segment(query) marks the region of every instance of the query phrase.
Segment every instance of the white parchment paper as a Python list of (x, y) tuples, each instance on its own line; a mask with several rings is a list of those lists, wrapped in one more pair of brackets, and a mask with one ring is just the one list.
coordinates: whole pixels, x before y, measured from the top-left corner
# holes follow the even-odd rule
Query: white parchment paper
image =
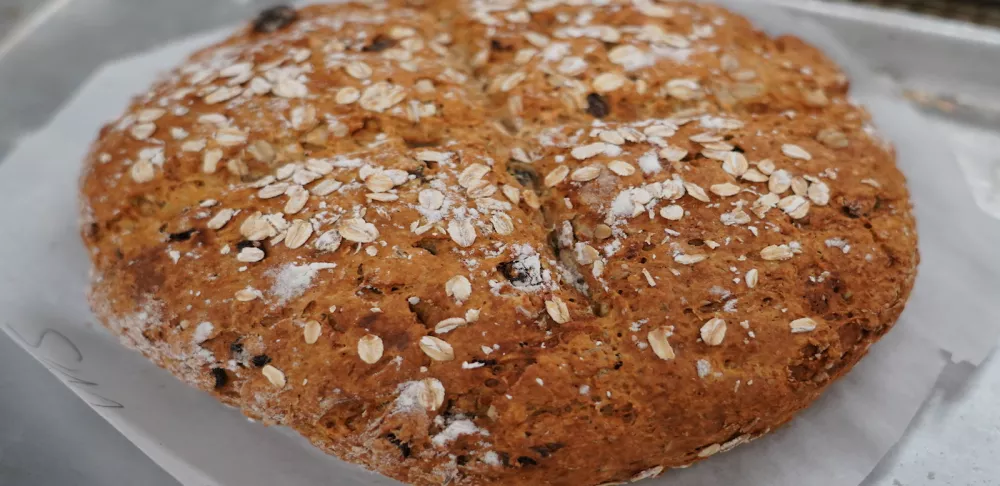
[[(223, 36), (219, 32), (184, 41), (102, 68), (46, 127), (23, 141), (0, 167), (0, 221), (6, 233), (0, 239), (0, 309), (3, 330), (158, 463), (185, 485), (344, 485), (396, 483), (325, 455), (288, 430), (255, 424), (201, 392), (188, 387), (118, 343), (96, 323), (83, 297), (89, 263), (77, 233), (77, 176), (80, 162), (100, 125), (123, 111), (131, 94), (143, 91), (157, 73), (181, 61), (189, 52)], [(794, 33), (820, 45), (848, 68), (854, 82), (854, 97), (869, 106), (883, 132), (896, 144), (916, 204), (922, 260), (916, 288), (900, 323), (849, 376), (832, 386), (822, 399), (786, 427), (758, 441), (685, 470), (673, 471), (648, 484), (693, 485), (843, 486), (860, 483), (904, 431), (949, 359), (980, 363), (1000, 333), (1000, 246), (1000, 223), (978, 210), (945, 142), (928, 128), (913, 109), (892, 95), (892, 89), (853, 61), (821, 28), (757, 2), (727, 1), (773, 33)]]

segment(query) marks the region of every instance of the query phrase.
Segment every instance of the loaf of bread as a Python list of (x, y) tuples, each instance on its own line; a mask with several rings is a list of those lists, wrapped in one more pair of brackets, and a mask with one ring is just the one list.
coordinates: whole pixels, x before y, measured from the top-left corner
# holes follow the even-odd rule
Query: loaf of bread
[(847, 78), (825, 55), (794, 37), (772, 38), (723, 8), (694, 2), (639, 0), (391, 0), (386, 3), (273, 7), (228, 40), (200, 51), (164, 77), (99, 134), (82, 176), (82, 233), (94, 265), (91, 305), (105, 326), (157, 364), (259, 421), (293, 428), (328, 453), (407, 483), (422, 485), (598, 485), (650, 478), (733, 448), (784, 424), (848, 371), (897, 320), (914, 282), (919, 255), (910, 202), (891, 147), (877, 136), (864, 109), (850, 103)]

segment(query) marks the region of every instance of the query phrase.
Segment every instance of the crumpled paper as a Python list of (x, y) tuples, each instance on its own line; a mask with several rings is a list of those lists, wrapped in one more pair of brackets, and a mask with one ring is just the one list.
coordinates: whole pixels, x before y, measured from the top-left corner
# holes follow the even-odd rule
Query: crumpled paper
[[(326, 455), (289, 430), (255, 424), (200, 391), (190, 388), (120, 344), (97, 324), (84, 299), (89, 263), (77, 233), (77, 176), (82, 158), (100, 126), (124, 110), (130, 95), (144, 90), (158, 73), (183, 60), (187, 54), (225, 35), (222, 31), (176, 43), (102, 68), (46, 127), (23, 141), (0, 167), (0, 220), (7, 231), (0, 243), (4, 271), (0, 277), (0, 308), (4, 317), (2, 329), (136, 445), (185, 485), (233, 485), (398, 484)], [(1000, 223), (978, 209), (947, 146), (889, 86), (856, 61), (820, 26), (759, 2), (733, 0), (722, 2), (747, 15), (773, 34), (793, 33), (818, 45), (845, 66), (853, 81), (853, 96), (869, 107), (883, 133), (895, 143), (916, 204), (922, 259), (915, 290), (900, 322), (847, 377), (787, 426), (766, 437), (683, 470), (670, 471), (649, 485), (699, 485), (840, 486), (860, 483), (907, 428), (949, 359), (980, 363), (1000, 333), (1000, 301), (991, 293), (1000, 286)]]

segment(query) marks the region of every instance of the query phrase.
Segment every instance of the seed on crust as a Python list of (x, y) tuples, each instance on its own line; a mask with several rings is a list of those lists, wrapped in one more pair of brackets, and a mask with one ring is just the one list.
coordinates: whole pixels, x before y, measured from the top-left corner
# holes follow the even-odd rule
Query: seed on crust
[(765, 182), (769, 182), (769, 177), (761, 172), (757, 169), (753, 169), (751, 168), (744, 172), (740, 177), (744, 180), (758, 183)]
[(786, 245), (771, 245), (761, 250), (760, 255), (764, 260), (771, 261), (781, 261), (791, 259), (794, 255), (794, 253), (790, 247)]
[(301, 211), (309, 201), (310, 193), (300, 186), (290, 186), (288, 191), (285, 192), (289, 197), (282, 211), (286, 214), (295, 214)]
[(662, 208), (659, 213), (661, 217), (670, 220), (674, 221), (678, 221), (682, 219), (684, 215), (685, 211), (681, 206), (677, 205), (670, 205)]
[(505, 184), (501, 188), (502, 192), (506, 198), (516, 205), (520, 202), (520, 191), (517, 187), (510, 185)]
[(676, 357), (674, 351), (668, 340), (671, 332), (667, 327), (660, 327), (651, 331), (647, 335), (647, 341), (656, 356), (663, 360), (672, 360)]
[(674, 257), (674, 261), (680, 264), (685, 265), (693, 265), (702, 261), (706, 260), (709, 256), (702, 254), (679, 254)]
[(337, 230), (333, 229), (325, 232), (318, 237), (313, 246), (318, 250), (326, 252), (336, 251), (341, 245), (343, 238)]
[(357, 347), (358, 354), (362, 361), (368, 364), (374, 364), (380, 360), (383, 354), (384, 348), (382, 339), (380, 337), (370, 334), (368, 334), (359, 339)]
[(591, 158), (600, 154), (606, 150), (607, 146), (604, 142), (596, 142), (591, 144), (574, 147), (571, 151), (571, 155), (578, 160), (583, 160)]
[(713, 444), (698, 452), (698, 457), (709, 457), (716, 454), (721, 451), (721, 444)]
[(265, 255), (264, 251), (258, 248), (254, 247), (246, 247), (241, 250), (237, 256), (237, 260), (241, 262), (247, 263), (251, 263), (258, 262), (264, 259)]
[(624, 86), (625, 82), (627, 81), (625, 77), (616, 73), (602, 73), (594, 78), (592, 85), (595, 92), (603, 94), (614, 91)]
[(284, 195), (290, 186), (288, 183), (282, 182), (277, 182), (263, 187), (257, 192), (257, 197), (261, 199), (269, 199)]
[(774, 171), (770, 175), (768, 186), (770, 192), (779, 195), (787, 191), (791, 187), (792, 175), (783, 169)]
[(769, 176), (773, 173), (776, 167), (773, 161), (769, 159), (765, 159), (758, 162), (757, 165), (758, 170), (762, 173)]
[(131, 127), (129, 132), (133, 138), (140, 141), (145, 140), (152, 136), (156, 132), (157, 126), (153, 123), (141, 123)]
[(792, 195), (781, 199), (778, 203), (778, 207), (795, 220), (803, 218), (807, 215), (810, 208), (809, 200), (799, 195)]
[(755, 288), (758, 282), (759, 277), (759, 273), (757, 269), (750, 269), (746, 274), (745, 278), (746, 284), (748, 288)]
[(460, 302), (467, 300), (471, 295), (472, 290), (471, 283), (464, 275), (457, 275), (448, 280), (445, 285), (446, 295), (453, 297)]
[(380, 113), (386, 111), (402, 101), (406, 96), (405, 90), (401, 86), (397, 86), (384, 81), (380, 81), (366, 88), (363, 92), (359, 100), (360, 106), (367, 110)]
[(460, 317), (454, 317), (442, 320), (435, 325), (434, 332), (437, 334), (444, 334), (463, 326), (467, 325), (467, 320)]
[(249, 302), (255, 300), (260, 297), (260, 291), (257, 290), (250, 287), (247, 287), (236, 292), (235, 297), (237, 301), (242, 302)]
[(567, 304), (563, 300), (558, 297), (554, 297), (551, 299), (546, 301), (545, 304), (546, 310), (550, 317), (556, 322), (562, 324), (566, 323), (570, 321), (570, 315)]
[(222, 229), (233, 217), (236, 212), (231, 209), (227, 208), (221, 210), (214, 215), (207, 223), (208, 229), (217, 230)]
[(742, 153), (736, 152), (731, 152), (726, 155), (722, 165), (723, 170), (731, 175), (739, 177), (746, 173), (749, 168), (749, 164), (746, 158)]
[(434, 411), (440, 409), (444, 402), (445, 396), (445, 390), (442, 384), (439, 380), (432, 378), (426, 378), (420, 381), (421, 387), (420, 392), (417, 396), (418, 403), (427, 411)]
[(455, 357), (453, 348), (450, 344), (443, 340), (432, 336), (423, 336), (419, 342), (419, 346), (422, 351), (433, 360), (438, 361), (451, 361)]
[(315, 320), (311, 320), (306, 323), (303, 330), (304, 340), (307, 344), (315, 344), (318, 340), (322, 332), (322, 328), (320, 323)]
[(633, 174), (637, 171), (634, 166), (624, 161), (620, 160), (613, 160), (608, 163), (608, 168), (614, 173), (620, 176), (626, 177)]
[(306, 85), (294, 79), (287, 77), (281, 77), (272, 87), (272, 93), (278, 97), (291, 99), (300, 98), (305, 98), (308, 94), (308, 89)]
[(447, 232), (453, 241), (462, 247), (470, 247), (475, 241), (477, 236), (475, 228), (469, 220), (460, 221), (456, 220), (450, 220), (447, 227)]
[(807, 151), (798, 145), (792, 144), (784, 144), (781, 148), (783, 154), (791, 158), (801, 160), (812, 160), (812, 155)]
[(261, 370), (262, 373), (267, 380), (273, 385), (282, 389), (286, 384), (286, 380), (283, 372), (270, 364), (266, 364)]
[(711, 185), (710, 190), (715, 194), (724, 197), (728, 197), (733, 196), (739, 193), (741, 189), (740, 186), (728, 182), (724, 183)]
[(546, 175), (544, 181), (546, 187), (553, 187), (559, 184), (564, 181), (569, 173), (569, 167), (562, 165), (553, 170)]
[(830, 190), (828, 185), (821, 181), (816, 181), (811, 184), (808, 189), (807, 194), (811, 202), (819, 206), (825, 206), (829, 203), (830, 197)]
[(491, 221), (497, 234), (505, 236), (510, 235), (514, 232), (514, 223), (510, 216), (505, 213), (494, 213), (491, 217)]
[(647, 479), (653, 478), (659, 476), (666, 469), (662, 466), (657, 466), (652, 468), (644, 470), (630, 478), (628, 482), (637, 482), (642, 480)]
[(489, 167), (478, 163), (474, 163), (469, 166), (459, 174), (458, 181), (460, 186), (467, 189), (475, 183), (487, 175), (490, 171)]
[(580, 168), (572, 172), (570, 179), (576, 182), (585, 182), (593, 180), (600, 176), (601, 170), (600, 166), (594, 165)]
[(216, 172), (218, 167), (218, 164), (221, 160), (223, 156), (222, 150), (218, 149), (214, 149), (204, 152), (202, 160), (202, 171), (207, 174), (212, 174)]
[(366, 63), (359, 61), (349, 63), (345, 67), (345, 72), (349, 75), (357, 79), (368, 79), (373, 73), (372, 68)]
[(480, 179), (468, 187), (466, 194), (469, 198), (476, 199), (486, 198), (493, 195), (496, 191), (496, 187), (494, 184), (487, 180)]
[(346, 240), (359, 243), (370, 243), (376, 240), (379, 236), (379, 232), (373, 224), (359, 218), (351, 218), (341, 221), (337, 228), (340, 235)]
[(829, 148), (838, 149), (842, 149), (848, 147), (850, 143), (846, 134), (839, 130), (834, 128), (829, 128), (821, 130), (817, 135), (816, 140)]
[(313, 228), (309, 221), (298, 219), (293, 221), (288, 229), (284, 242), (287, 247), (291, 249), (296, 249), (301, 247), (306, 243), (313, 233)]
[(582, 243), (577, 243), (576, 252), (576, 261), (582, 265), (589, 265), (600, 259), (600, 254), (597, 249), (589, 245)]
[(688, 194), (694, 198), (700, 201), (706, 202), (710, 202), (710, 199), (706, 192), (701, 187), (696, 184), (688, 182), (684, 182), (683, 185)]
[(418, 201), (422, 207), (431, 210), (435, 210), (439, 209), (443, 206), (445, 199), (444, 194), (435, 189), (423, 189), (418, 194)]
[(369, 176), (365, 181), (365, 185), (370, 191), (378, 193), (388, 191), (394, 187), (393, 181), (387, 176), (381, 173), (377, 173)]
[(133, 180), (138, 183), (143, 183), (151, 181), (155, 178), (155, 170), (153, 164), (147, 160), (140, 160), (133, 164), (130, 170), (130, 173)]
[(700, 336), (705, 343), (710, 346), (718, 346), (722, 344), (726, 333), (727, 328), (725, 320), (718, 318), (713, 318), (706, 322), (700, 329)]
[(808, 187), (808, 183), (802, 176), (796, 176), (792, 178), (791, 186), (792, 190), (795, 195), (804, 196), (807, 194)]
[(803, 333), (810, 332), (816, 329), (817, 325), (816, 321), (810, 318), (802, 318), (794, 320), (790, 323), (791, 333)]
[(361, 95), (360, 91), (356, 88), (352, 87), (344, 87), (338, 91), (335, 97), (335, 103), (342, 105), (348, 105), (358, 101)]

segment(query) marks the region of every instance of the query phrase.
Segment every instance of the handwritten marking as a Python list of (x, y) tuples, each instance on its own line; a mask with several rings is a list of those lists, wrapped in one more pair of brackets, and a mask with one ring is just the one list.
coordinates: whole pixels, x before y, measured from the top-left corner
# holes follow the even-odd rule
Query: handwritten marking
[(34, 343), (29, 342), (28, 340), (9, 324), (5, 326), (18, 338), (25, 344), (34, 349), (40, 349), (48, 336), (54, 336), (71, 348), (75, 355), (75, 362), (82, 362), (83, 356), (78, 347), (68, 338), (60, 332), (49, 328), (44, 329)]
[[(40, 357), (39, 359), (48, 365), (48, 369), (64, 376), (66, 385), (74, 388), (85, 402), (92, 407), (110, 409), (125, 409), (124, 405), (117, 401), (81, 387), (99, 387), (98, 383), (82, 379), (73, 373), (80, 373), (79, 369), (70, 367), (60, 363), (49, 357)], [(43, 346), (48, 338), (52, 336), (48, 341), (55, 339), (64, 343), (72, 352), (73, 361), (77, 363), (83, 362), (83, 355), (78, 346), (62, 333), (50, 328), (43, 329), (36, 340), (32, 342), (27, 339), (9, 323), (5, 325), (12, 334), (25, 345), (38, 351)], [(67, 353), (58, 353), (64, 355)]]

